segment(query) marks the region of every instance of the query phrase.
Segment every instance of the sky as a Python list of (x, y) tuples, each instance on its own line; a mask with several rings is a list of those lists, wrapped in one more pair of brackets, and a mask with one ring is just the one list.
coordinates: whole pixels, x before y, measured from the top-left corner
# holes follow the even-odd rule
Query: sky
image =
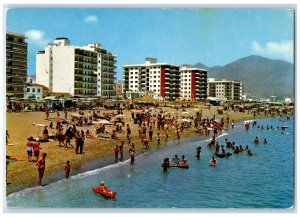
[(201, 63), (209, 67), (218, 65), (222, 66), (241, 58), (252, 55), (258, 55), (272, 59), (279, 59), (294, 63), (294, 10), (285, 8), (176, 8), (52, 8), (12, 8), (7, 10), (6, 21), (6, 30), (25, 34), (28, 42), (28, 73), (35, 74), (35, 55), (37, 51), (42, 50), (57, 37), (68, 37), (73, 45), (82, 46), (92, 42), (99, 42), (103, 48), (117, 55), (117, 79), (122, 79), (122, 65), (129, 64), (139, 64), (144, 63), (146, 57), (155, 57), (160, 62), (165, 62), (173, 64), (192, 64)]

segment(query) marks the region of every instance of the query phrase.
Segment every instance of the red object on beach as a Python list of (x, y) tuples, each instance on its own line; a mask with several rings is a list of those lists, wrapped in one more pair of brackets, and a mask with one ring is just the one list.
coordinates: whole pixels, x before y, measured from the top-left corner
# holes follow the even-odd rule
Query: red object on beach
[(100, 187), (93, 187), (94, 194), (95, 193), (96, 193), (100, 194), (105, 197), (108, 198), (114, 198), (116, 194), (117, 193), (110, 190), (101, 190)]
[(62, 122), (62, 119), (58, 117), (56, 117), (55, 120), (57, 123)]
[(174, 167), (185, 168), (189, 168), (189, 164), (170, 164), (170, 167)]

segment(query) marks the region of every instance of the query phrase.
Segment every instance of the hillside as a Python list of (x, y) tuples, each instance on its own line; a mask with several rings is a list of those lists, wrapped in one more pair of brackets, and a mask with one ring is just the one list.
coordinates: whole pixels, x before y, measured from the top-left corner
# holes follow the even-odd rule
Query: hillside
[(207, 68), (208, 72), (208, 77), (216, 78), (219, 79), (224, 78), (234, 80), (239, 80), (243, 82), (244, 88), (245, 93), (253, 95), (257, 97), (267, 97), (274, 95), (279, 97), (294, 96), (294, 65), (288, 62), (280, 60), (273, 60), (266, 58), (252, 55), (244, 58), (239, 59), (233, 62), (223, 66), (206, 67), (206, 66), (200, 63), (195, 64), (195, 67)]

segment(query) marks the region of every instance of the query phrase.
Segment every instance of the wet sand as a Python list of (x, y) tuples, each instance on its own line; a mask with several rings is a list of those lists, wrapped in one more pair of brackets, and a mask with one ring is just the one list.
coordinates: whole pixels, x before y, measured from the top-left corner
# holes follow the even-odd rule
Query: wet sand
[[(71, 142), (73, 148), (58, 147), (58, 142), (54, 141), (45, 143), (41, 142), (41, 154), (45, 152), (48, 154), (46, 160), (46, 168), (43, 181), (44, 185), (64, 178), (63, 170), (65, 162), (70, 159), (71, 165), (71, 175), (95, 169), (110, 164), (114, 164), (114, 151), (115, 145), (119, 145), (122, 139), (125, 141), (124, 152), (125, 160), (128, 159), (127, 153), (130, 147), (126, 140), (126, 133), (121, 134), (117, 134), (121, 140), (109, 140), (101, 138), (87, 138), (84, 145), (83, 154), (75, 155), (75, 143), (74, 138)], [(23, 112), (21, 113), (6, 113), (7, 127), (10, 137), (9, 145), (6, 148), (6, 154), (17, 158), (21, 160), (11, 163), (8, 167), (8, 180), (9, 184), (6, 189), (7, 195), (14, 192), (30, 187), (33, 187), (37, 185), (38, 174), (37, 167), (34, 162), (28, 162), (26, 148), (27, 138), (31, 136), (38, 137), (38, 127), (31, 123), (40, 123), (49, 125), (49, 121), (45, 120), (45, 112)], [(182, 110), (178, 111), (179, 117), (183, 115), (187, 116), (194, 115), (198, 111), (203, 110), (203, 117), (211, 117), (215, 114), (219, 118), (228, 116), (236, 122), (253, 119), (253, 115), (245, 113), (230, 111), (223, 115), (217, 115), (216, 111), (217, 107), (212, 107), (210, 111), (206, 106), (200, 105), (196, 108), (186, 109), (187, 114), (181, 114)], [(125, 120), (126, 123), (122, 130), (126, 131), (126, 124), (129, 123), (132, 133), (131, 140), (136, 145), (137, 154), (144, 152), (143, 145), (138, 135), (138, 125), (133, 123), (130, 111), (124, 110)], [(149, 142), (150, 148), (157, 148), (156, 142), (157, 128), (154, 128), (153, 137), (153, 142)], [(180, 137), (199, 136), (195, 132), (193, 127)], [(169, 128), (169, 141), (175, 139), (175, 129)], [(86, 131), (88, 128), (91, 132), (95, 131), (95, 126), (90, 126), (86, 127), (77, 127), (77, 129)], [(162, 145), (165, 144), (165, 133), (161, 130), (160, 132)], [(161, 107), (173, 115), (176, 110), (168, 107)], [(114, 125), (105, 128), (110, 132), (116, 127)], [(50, 113), (50, 118), (55, 118), (58, 113)], [(60, 116), (64, 119), (64, 113), (60, 111)], [(69, 119), (72, 112), (68, 112), (68, 121)], [(49, 129), (49, 133), (57, 131)], [(39, 134), (42, 134), (42, 128), (40, 128)], [(100, 111), (106, 113), (112, 111)], [(67, 126), (64, 125), (64, 132)], [(159, 111), (159, 108), (154, 110)]]

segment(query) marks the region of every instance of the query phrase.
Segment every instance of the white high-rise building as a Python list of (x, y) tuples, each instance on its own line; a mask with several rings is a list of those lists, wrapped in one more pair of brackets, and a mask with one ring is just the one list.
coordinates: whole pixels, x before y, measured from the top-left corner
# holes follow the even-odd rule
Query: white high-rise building
[(226, 98), (228, 100), (241, 100), (242, 95), (243, 93), (243, 89), (242, 82), (234, 80), (229, 80), (225, 79), (217, 80), (213, 78), (208, 78), (208, 82), (207, 93), (208, 97)]
[(180, 74), (179, 67), (180, 66), (166, 63), (157, 63), (157, 60), (154, 58), (147, 58), (144, 64), (123, 65), (123, 73), (125, 84), (125, 93), (136, 92), (151, 92), (156, 94), (162, 98), (170, 100), (176, 99), (180, 97)]
[(186, 100), (203, 100), (207, 98), (207, 70), (204, 69), (194, 68), (188, 65), (183, 65), (180, 69), (180, 98)]
[(24, 97), (26, 87), (27, 69), (27, 58), (28, 48), (25, 35), (20, 33), (10, 32), (7, 31), (6, 34), (6, 94), (17, 97), (22, 98)]
[(107, 55), (108, 52), (100, 47), (99, 44), (89, 44), (88, 46), (82, 47), (71, 45), (69, 38), (55, 38), (54, 43), (48, 44), (44, 51), (40, 51), (36, 56), (36, 82), (49, 88), (53, 92), (70, 93), (68, 94), (79, 96), (101, 96), (106, 97), (114, 95), (113, 86), (115, 72), (114, 71), (115, 56), (111, 57), (111, 60), (105, 62), (105, 59), (109, 59), (110, 55)]

